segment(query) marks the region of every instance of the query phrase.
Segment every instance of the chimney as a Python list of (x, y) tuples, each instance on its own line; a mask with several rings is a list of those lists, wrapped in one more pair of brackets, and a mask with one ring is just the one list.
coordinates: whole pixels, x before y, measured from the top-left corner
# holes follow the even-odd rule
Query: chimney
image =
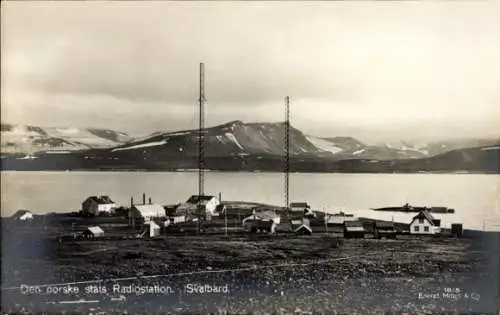
[(134, 203), (133, 196), (131, 196), (130, 203), (131, 209), (133, 207)]
[(149, 203), (151, 206), (152, 202), (151, 197), (149, 197)]
[(144, 192), (142, 196), (143, 198), (142, 197), (143, 203), (144, 206), (146, 203), (146, 195)]

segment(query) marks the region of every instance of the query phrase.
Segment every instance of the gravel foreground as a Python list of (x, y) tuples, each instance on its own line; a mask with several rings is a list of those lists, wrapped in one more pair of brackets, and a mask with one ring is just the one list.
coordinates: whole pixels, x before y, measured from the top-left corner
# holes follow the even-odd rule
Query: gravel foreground
[[(214, 235), (200, 237), (192, 236), (169, 236), (154, 240), (88, 241), (60, 244), (53, 240), (16, 235), (3, 239), (2, 282), (2, 311), (6, 314), (16, 313), (119, 314), (200, 313), (267, 314), (403, 313), (412, 314), (447, 313), (497, 313), (499, 309), (499, 259), (497, 234), (470, 239), (436, 238), (427, 237), (392, 240), (358, 239), (343, 240), (339, 234), (318, 234), (310, 236), (293, 236), (227, 237)], [(160, 288), (167, 290), (163, 292), (140, 293), (140, 285), (153, 290)], [(25, 285), (60, 284), (38, 287), (38, 291), (29, 293)], [(122, 289), (134, 285), (130, 292), (113, 292), (118, 284)], [(67, 286), (74, 289), (70, 292), (62, 292)]]

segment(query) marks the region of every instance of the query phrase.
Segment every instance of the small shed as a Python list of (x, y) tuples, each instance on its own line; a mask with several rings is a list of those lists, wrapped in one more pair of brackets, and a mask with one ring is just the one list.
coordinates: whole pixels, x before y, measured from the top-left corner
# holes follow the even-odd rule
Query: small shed
[(379, 221), (375, 221), (374, 223), (373, 221), (373, 230), (374, 238), (381, 239), (381, 238), (396, 239), (397, 231), (394, 222)]
[(161, 222), (159, 222), (159, 220), (154, 219), (150, 221), (148, 225), (149, 225), (149, 236), (151, 237), (155, 237), (160, 235), (161, 227)]
[(364, 238), (365, 232), (365, 230), (363, 226), (361, 221), (357, 220), (358, 221), (344, 221), (343, 230), (343, 232), (344, 238)]
[(459, 238), (463, 236), (463, 228), (462, 224), (454, 223), (452, 224), (451, 225), (451, 232), (452, 236), (459, 237)]
[(11, 217), (12, 218), (15, 220), (24, 221), (29, 221), (33, 219), (33, 214), (30, 212), (32, 211), (22, 209), (15, 212)]
[(89, 227), (81, 233), (84, 238), (91, 239), (98, 238), (104, 236), (104, 231), (98, 226), (92, 226), (90, 227)]
[(312, 233), (312, 228), (311, 228), (309, 219), (305, 218), (301, 220), (293, 220), (292, 222), (292, 226), (294, 233), (302, 235), (311, 235)]

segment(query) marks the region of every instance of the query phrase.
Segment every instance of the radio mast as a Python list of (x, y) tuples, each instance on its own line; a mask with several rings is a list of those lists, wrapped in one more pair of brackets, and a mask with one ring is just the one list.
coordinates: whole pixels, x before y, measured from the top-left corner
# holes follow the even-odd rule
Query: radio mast
[(204, 193), (204, 115), (205, 93), (204, 84), (205, 82), (204, 63), (200, 63), (199, 76), (199, 135), (198, 133), (199, 141), (199, 147), (198, 166), (199, 172), (198, 185), (199, 190), (198, 195), (203, 197)]
[(285, 205), (285, 209), (288, 210), (289, 208), (289, 182), (290, 160), (290, 129), (289, 110), (289, 106), (290, 100), (289, 96), (285, 96), (285, 134), (284, 157), (284, 163), (285, 185), (284, 197)]

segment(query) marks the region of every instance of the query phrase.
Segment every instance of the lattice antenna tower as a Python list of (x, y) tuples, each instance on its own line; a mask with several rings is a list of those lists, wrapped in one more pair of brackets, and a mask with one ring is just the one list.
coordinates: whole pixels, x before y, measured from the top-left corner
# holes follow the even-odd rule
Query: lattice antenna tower
[(285, 209), (289, 209), (289, 183), (290, 161), (290, 114), (289, 110), (290, 104), (290, 97), (286, 95), (285, 100), (285, 130), (284, 161), (284, 176), (285, 174), (284, 183), (284, 195)]
[(199, 127), (198, 140), (199, 138), (198, 167), (199, 172), (198, 181), (198, 187), (199, 191), (198, 194), (203, 197), (204, 193), (204, 169), (205, 165), (204, 156), (204, 108), (206, 100), (205, 97), (205, 70), (204, 63), (200, 63), (199, 76)]

